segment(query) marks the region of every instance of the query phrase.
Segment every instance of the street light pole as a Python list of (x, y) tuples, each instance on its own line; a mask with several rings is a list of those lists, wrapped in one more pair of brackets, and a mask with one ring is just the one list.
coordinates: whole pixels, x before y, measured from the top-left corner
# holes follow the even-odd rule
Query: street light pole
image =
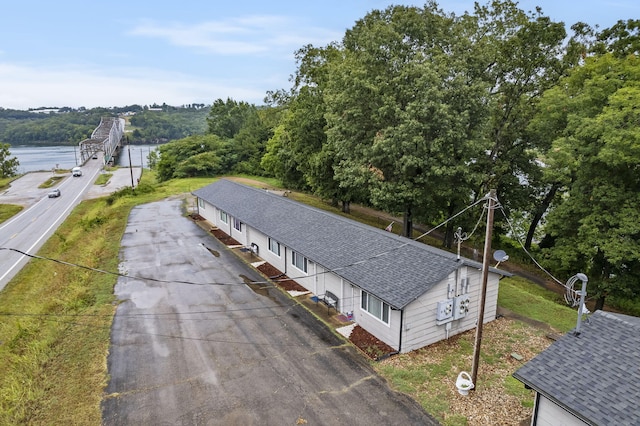
[(484, 252), (482, 272), (482, 286), (478, 317), (476, 329), (472, 373), (471, 380), (474, 385), (473, 389), (477, 389), (477, 384), (476, 386), (481, 344), (483, 327), (486, 298), (489, 264), (490, 260), (492, 231), (493, 225), (495, 201), (496, 197), (496, 191), (492, 189), (489, 194), (488, 205), (487, 223), (486, 228)]

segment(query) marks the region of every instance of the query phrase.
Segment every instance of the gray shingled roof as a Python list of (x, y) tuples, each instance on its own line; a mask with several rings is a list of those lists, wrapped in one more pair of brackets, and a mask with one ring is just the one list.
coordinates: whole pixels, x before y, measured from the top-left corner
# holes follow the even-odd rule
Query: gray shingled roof
[(588, 323), (582, 322), (580, 336), (568, 333), (536, 357), (515, 372), (513, 376), (562, 407), (573, 413), (587, 423), (597, 425), (640, 425), (640, 318), (597, 311), (590, 316)]
[[(482, 264), (464, 258), (458, 261), (455, 254), (442, 250), (315, 208), (263, 190), (246, 186), (232, 181), (222, 179), (214, 183), (193, 192), (193, 194), (311, 260), (325, 267), (386, 302), (394, 308), (401, 309), (427, 291), (463, 264), (481, 269)], [(511, 274), (491, 268), (494, 273)]]

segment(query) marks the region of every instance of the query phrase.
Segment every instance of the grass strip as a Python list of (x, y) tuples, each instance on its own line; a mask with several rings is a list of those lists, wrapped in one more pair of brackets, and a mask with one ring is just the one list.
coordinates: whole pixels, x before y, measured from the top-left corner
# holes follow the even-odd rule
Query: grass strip
[[(55, 425), (101, 425), (101, 401), (104, 387), (108, 384), (107, 361), (111, 324), (115, 310), (113, 288), (116, 282), (115, 276), (40, 259), (31, 259), (0, 294), (0, 420), (0, 424)], [(162, 199), (168, 196), (189, 192), (210, 183), (212, 179), (187, 179), (156, 185), (154, 175), (148, 171), (136, 191), (126, 188), (106, 197), (82, 202), (38, 252), (39, 256), (109, 271), (118, 271), (120, 243), (131, 209), (137, 205)]]

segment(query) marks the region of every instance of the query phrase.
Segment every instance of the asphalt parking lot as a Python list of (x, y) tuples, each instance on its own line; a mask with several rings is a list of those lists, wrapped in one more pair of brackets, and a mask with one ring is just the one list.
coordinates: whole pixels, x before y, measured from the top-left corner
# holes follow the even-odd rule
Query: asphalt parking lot
[(411, 398), (391, 390), (356, 350), (285, 293), (268, 283), (252, 268), (184, 214), (184, 199), (172, 199), (136, 207), (131, 213), (121, 247), (121, 270), (128, 276), (120, 278), (115, 289), (119, 304), (113, 324), (108, 364), (110, 379), (103, 402), (103, 425), (219, 425), (289, 425), (302, 424), (318, 425), (439, 424)]

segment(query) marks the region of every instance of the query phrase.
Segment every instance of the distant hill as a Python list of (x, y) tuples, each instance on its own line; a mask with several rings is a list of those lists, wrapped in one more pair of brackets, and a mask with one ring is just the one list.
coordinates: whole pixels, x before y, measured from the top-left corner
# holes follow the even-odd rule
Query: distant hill
[(129, 143), (161, 143), (197, 134), (204, 134), (207, 128), (207, 118), (210, 108), (202, 103), (180, 107), (174, 107), (163, 104), (142, 107), (138, 105), (111, 108), (75, 109), (66, 107), (60, 108), (51, 107), (34, 109), (27, 111), (0, 108), (0, 142), (12, 145), (76, 145), (81, 141), (90, 137), (92, 132), (99, 124), (102, 117), (109, 116), (119, 116), (125, 118), (127, 123), (125, 127), (126, 136)]

